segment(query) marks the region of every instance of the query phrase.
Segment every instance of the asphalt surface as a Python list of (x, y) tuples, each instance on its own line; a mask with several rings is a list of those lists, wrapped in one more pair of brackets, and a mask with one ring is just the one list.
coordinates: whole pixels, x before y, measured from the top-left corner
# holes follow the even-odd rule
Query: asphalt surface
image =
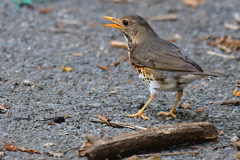
[[(97, 137), (100, 133), (107, 137), (114, 137), (126, 132), (134, 132), (130, 129), (121, 129), (105, 126), (101, 124), (90, 122), (91, 117), (97, 118), (100, 113), (114, 121), (130, 123), (145, 127), (156, 127), (169, 124), (199, 122), (206, 121), (214, 123), (221, 133), (217, 141), (194, 145), (204, 149), (195, 149), (185, 146), (163, 150), (161, 153), (168, 153), (186, 151), (199, 151), (198, 155), (184, 154), (176, 156), (163, 156), (162, 159), (233, 159), (237, 149), (229, 144), (229, 140), (234, 136), (240, 136), (240, 106), (226, 105), (220, 105), (221, 101), (239, 99), (232, 95), (236, 81), (240, 79), (240, 63), (239, 58), (230, 59), (206, 54), (207, 50), (239, 57), (239, 51), (227, 53), (215, 47), (207, 45), (207, 40), (203, 41), (198, 37), (215, 36), (226, 36), (240, 37), (240, 31), (225, 28), (224, 23), (234, 23), (234, 16), (239, 16), (240, 12), (239, 0), (212, 0), (204, 1), (196, 8), (186, 6), (180, 1), (169, 0), (153, 1), (135, 0), (119, 3), (108, 0), (82, 0), (54, 1), (46, 3), (34, 3), (34, 8), (23, 7), (17, 10), (11, 0), (0, 1), (0, 103), (6, 104), (7, 108), (6, 113), (0, 113), (0, 151), (5, 153), (4, 159), (58, 159), (46, 153), (51, 151), (56, 153), (67, 151), (61, 159), (78, 159), (77, 154), (78, 149), (70, 149), (76, 147), (80, 147), (85, 141), (85, 136), (90, 133)], [(182, 37), (174, 43), (178, 45), (206, 70), (216, 71), (231, 74), (229, 78), (221, 77), (205, 77), (190, 84), (185, 88), (183, 96), (179, 104), (190, 103), (191, 110), (178, 108), (176, 112), (178, 119), (155, 115), (160, 111), (169, 111), (175, 102), (177, 92), (159, 92), (156, 97), (150, 104), (145, 111), (151, 121), (145, 121), (139, 118), (128, 118), (125, 113), (136, 113), (149, 98), (149, 90), (139, 81), (129, 61), (124, 61), (120, 59), (128, 53), (123, 49), (115, 48), (110, 45), (111, 40), (125, 41), (123, 35), (116, 29), (103, 27), (102, 24), (109, 23), (103, 16), (121, 17), (130, 14), (137, 14), (147, 19), (161, 14), (174, 13), (180, 15), (176, 21), (148, 21), (160, 37), (167, 39), (172, 39), (176, 33)], [(4, 151), (4, 142), (10, 143), (20, 147), (37, 150), (42, 154), (31, 154), (24, 152)], [(64, 123), (48, 123), (52, 120), (41, 121), (47, 118), (69, 115)], [(98, 69), (98, 64), (107, 66), (120, 60), (119, 64), (106, 70)], [(51, 8), (53, 12), (46, 14), (38, 13), (41, 8)], [(61, 68), (63, 64), (74, 69), (70, 72), (63, 72)], [(195, 113), (197, 109), (207, 107), (200, 113)], [(53, 147), (43, 145), (47, 143), (54, 143)], [(83, 56), (71, 56), (74, 52)]]

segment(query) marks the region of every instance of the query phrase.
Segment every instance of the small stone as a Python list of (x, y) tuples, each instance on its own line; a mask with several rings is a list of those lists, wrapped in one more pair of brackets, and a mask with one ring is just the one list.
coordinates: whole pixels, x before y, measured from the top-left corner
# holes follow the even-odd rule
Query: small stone
[(231, 138), (230, 142), (234, 143), (238, 141), (240, 139), (236, 136), (235, 136)]
[(24, 80), (23, 83), (24, 85), (33, 86), (35, 84), (29, 80)]
[(2, 159), (4, 157), (5, 153), (4, 152), (0, 152), (0, 159)]

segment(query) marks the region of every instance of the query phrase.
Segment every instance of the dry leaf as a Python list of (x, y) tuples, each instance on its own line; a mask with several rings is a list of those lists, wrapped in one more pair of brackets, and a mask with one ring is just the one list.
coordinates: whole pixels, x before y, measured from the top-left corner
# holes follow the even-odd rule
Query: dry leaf
[(233, 95), (238, 96), (236, 97), (240, 97), (240, 91), (238, 92), (237, 93), (237, 88), (236, 88), (233, 93)]
[(62, 71), (64, 71), (68, 72), (72, 71), (72, 68), (68, 67), (67, 68), (64, 64), (62, 67)]
[(80, 150), (78, 152), (78, 156), (81, 157), (85, 156), (85, 153), (87, 152), (85, 152), (88, 147), (92, 146), (93, 145), (89, 142), (85, 142), (82, 146)]
[(31, 149), (27, 149), (21, 148), (19, 146), (18, 150), (20, 151), (27, 152), (32, 154), (36, 153), (34, 154), (40, 154), (40, 152), (36, 150)]
[(220, 131), (219, 133), (220, 135), (224, 135), (226, 133), (224, 131)]
[(38, 69), (39, 69), (43, 68), (40, 66), (35, 67)]
[(199, 108), (194, 112), (199, 113), (200, 113), (206, 108), (208, 107), (201, 107), (203, 108)]
[(133, 82), (133, 80), (128, 80), (129, 83)]
[(203, 0), (183, 0), (183, 3), (188, 6), (193, 7), (198, 7), (202, 1)]
[(98, 118), (105, 123), (109, 125), (110, 125), (109, 122), (110, 120), (106, 117), (101, 114), (98, 114)]
[(116, 41), (111, 41), (111, 45), (112, 47), (116, 47), (121, 48), (128, 49), (128, 46), (126, 42)]
[(17, 151), (17, 146), (9, 144), (5, 144), (5, 150), (12, 151)]
[(199, 89), (201, 88), (197, 86), (193, 86), (192, 89)]
[(153, 17), (152, 17), (148, 20), (153, 21), (161, 21), (172, 20), (176, 20), (180, 17), (176, 14), (164, 14), (166, 15), (161, 15)]
[(187, 109), (193, 109), (190, 107), (190, 103), (184, 103), (180, 106), (182, 106), (182, 108)]
[(40, 9), (39, 12), (43, 14), (46, 14), (52, 12), (52, 9), (48, 8), (42, 8), (44, 9)]
[(56, 153), (51, 151), (49, 152), (48, 153), (48, 154), (54, 157), (60, 158), (65, 154), (63, 153)]
[(229, 37), (224, 36), (222, 37), (221, 37), (215, 40), (216, 41), (211, 41), (207, 43), (209, 45), (216, 46), (221, 49), (227, 52), (231, 52), (236, 50), (240, 48), (240, 40), (233, 39), (233, 38), (229, 36)]
[(98, 65), (98, 68), (105, 70), (109, 70), (109, 67), (104, 66), (102, 65)]

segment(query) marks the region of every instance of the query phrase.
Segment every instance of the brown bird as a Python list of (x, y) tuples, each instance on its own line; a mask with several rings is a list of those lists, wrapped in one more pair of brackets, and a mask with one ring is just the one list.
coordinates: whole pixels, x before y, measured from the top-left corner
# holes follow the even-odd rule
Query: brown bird
[(151, 96), (144, 106), (140, 109), (138, 113), (129, 115), (127, 116), (131, 117), (135, 117), (139, 116), (145, 120), (150, 120), (147, 116), (142, 113), (148, 105), (154, 98), (157, 90), (164, 91), (178, 91), (177, 99), (171, 111), (167, 113), (165, 112), (159, 112), (158, 115), (162, 115), (171, 116), (175, 118), (177, 117), (174, 113), (178, 103), (182, 96), (183, 90), (186, 85), (197, 79), (199, 79), (205, 76), (226, 76), (226, 75), (219, 73), (204, 71), (189, 55), (185, 53), (178, 47), (172, 43), (160, 38), (149, 25), (146, 20), (139, 16), (135, 15), (129, 15), (121, 18), (107, 17), (103, 17), (113, 22), (115, 24), (104, 24), (104, 26), (118, 28), (124, 35), (126, 39), (128, 46), (128, 54), (132, 65), (137, 72), (138, 76), (149, 89)]

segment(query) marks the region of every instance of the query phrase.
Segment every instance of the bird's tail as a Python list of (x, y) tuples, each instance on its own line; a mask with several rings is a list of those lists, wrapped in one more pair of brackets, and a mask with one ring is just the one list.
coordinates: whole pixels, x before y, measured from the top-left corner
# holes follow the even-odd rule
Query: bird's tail
[(227, 77), (231, 76), (223, 73), (212, 72), (208, 71), (203, 71), (205, 72), (197, 72), (193, 74), (198, 75), (209, 76), (220, 77)]

